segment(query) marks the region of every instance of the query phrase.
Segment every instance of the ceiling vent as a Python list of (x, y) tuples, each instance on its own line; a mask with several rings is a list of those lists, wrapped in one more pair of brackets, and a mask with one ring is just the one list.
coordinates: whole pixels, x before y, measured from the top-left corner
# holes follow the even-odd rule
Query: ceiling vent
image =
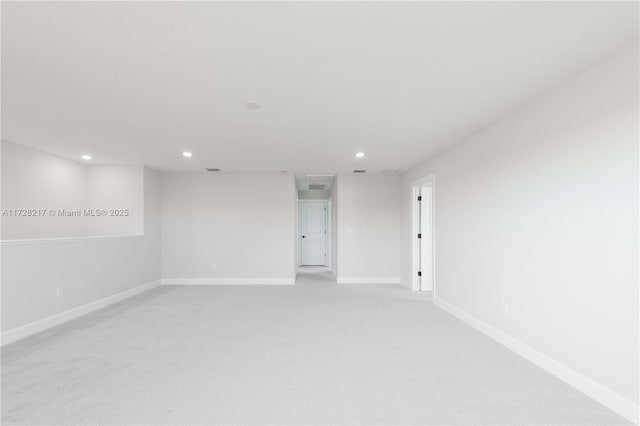
[(317, 184), (311, 184), (307, 187), (309, 187), (309, 190), (325, 190), (326, 188), (326, 186), (325, 185)]
[(219, 172), (222, 170), (218, 168), (207, 168), (206, 171), (211, 172)]
[(352, 171), (354, 172), (352, 173), (359, 174), (364, 174), (368, 171), (365, 170), (357, 169)]
[(387, 175), (392, 175), (399, 174), (401, 173), (401, 169), (383, 169), (380, 173), (380, 174)]

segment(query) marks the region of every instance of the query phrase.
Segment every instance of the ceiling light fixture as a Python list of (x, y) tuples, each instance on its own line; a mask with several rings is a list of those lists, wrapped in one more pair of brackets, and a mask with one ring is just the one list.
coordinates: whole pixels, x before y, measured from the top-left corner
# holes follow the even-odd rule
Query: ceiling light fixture
[(247, 108), (254, 110), (256, 110), (260, 108), (260, 105), (255, 101), (249, 101), (245, 104)]
[(187, 151), (186, 151), (182, 153), (182, 156), (186, 158), (190, 158), (194, 155), (191, 152)]
[(81, 154), (81, 158), (84, 160), (88, 161), (92, 159), (92, 156), (87, 154), (83, 154), (82, 156)]
[(365, 155), (365, 153), (363, 152), (358, 152), (354, 155), (358, 158), (363, 158)]

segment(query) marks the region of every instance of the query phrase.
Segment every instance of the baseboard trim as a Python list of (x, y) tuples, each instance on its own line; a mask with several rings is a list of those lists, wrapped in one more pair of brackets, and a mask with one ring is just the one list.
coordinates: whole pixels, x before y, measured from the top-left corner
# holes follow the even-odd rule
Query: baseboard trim
[(130, 289), (68, 310), (15, 328), (2, 333), (0, 337), (0, 345), (3, 346), (12, 343), (61, 324), (93, 312), (110, 305), (142, 293), (160, 285), (160, 280), (156, 280)]
[(401, 284), (401, 279), (398, 277), (337, 277), (337, 283), (340, 284)]
[(638, 424), (640, 406), (565, 365), (509, 335), (486, 323), (441, 299), (434, 297), (432, 302), (437, 306), (493, 339), (504, 346), (568, 384), (632, 422)]
[(161, 280), (162, 285), (295, 285), (295, 278), (195, 278), (187, 278), (183, 279), (179, 278), (165, 278)]

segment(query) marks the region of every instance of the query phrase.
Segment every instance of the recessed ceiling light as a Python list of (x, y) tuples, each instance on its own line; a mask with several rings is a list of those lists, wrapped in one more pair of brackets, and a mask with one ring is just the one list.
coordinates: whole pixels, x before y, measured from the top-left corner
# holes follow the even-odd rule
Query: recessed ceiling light
[(182, 153), (182, 156), (188, 158), (192, 157), (194, 155), (191, 152), (187, 151), (186, 151)]
[(245, 104), (247, 108), (255, 110), (260, 108), (260, 105), (255, 101), (249, 101)]
[(358, 158), (363, 158), (365, 155), (365, 153), (363, 152), (358, 152), (354, 155)]
[(83, 154), (82, 156), (81, 154), (81, 158), (84, 160), (88, 160), (87, 161), (92, 159), (92, 156), (87, 154)]

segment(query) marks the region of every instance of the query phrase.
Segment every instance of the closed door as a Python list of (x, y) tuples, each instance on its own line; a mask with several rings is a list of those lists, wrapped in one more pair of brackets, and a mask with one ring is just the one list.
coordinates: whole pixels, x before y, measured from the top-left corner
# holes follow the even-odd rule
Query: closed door
[(316, 265), (327, 265), (327, 249), (326, 245), (327, 231), (327, 203), (323, 201), (300, 201), (300, 235), (301, 265), (307, 266)]

